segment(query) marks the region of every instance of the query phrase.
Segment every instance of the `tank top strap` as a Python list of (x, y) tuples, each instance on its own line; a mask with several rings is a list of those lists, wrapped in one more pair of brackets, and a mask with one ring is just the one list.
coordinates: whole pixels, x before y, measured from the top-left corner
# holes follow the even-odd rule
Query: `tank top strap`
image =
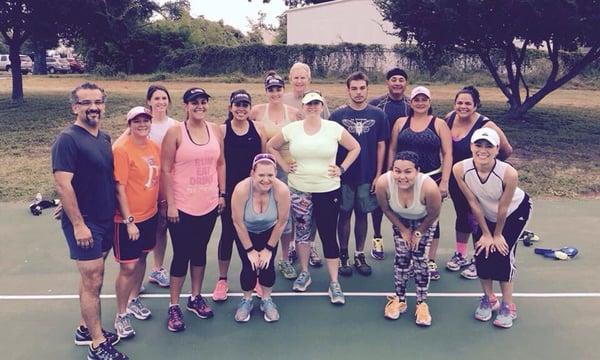
[(258, 137), (259, 137), (258, 132), (256, 129), (254, 122), (249, 119), (247, 121), (249, 125), (248, 131), (247, 135), (255, 135)]
[(433, 116), (428, 125), (428, 128), (433, 131), (433, 132), (437, 134), (437, 132), (435, 128), (435, 124), (437, 117), (435, 116)]
[(456, 112), (454, 110), (447, 119), (446, 117), (446, 121), (447, 123), (449, 128), (452, 129), (456, 116)]
[(401, 127), (400, 133), (404, 131), (404, 130), (408, 128), (410, 129), (411, 122), (411, 118), (413, 117), (409, 116), (406, 121), (402, 128)]
[(265, 109), (263, 114), (262, 121), (266, 123), (271, 123), (271, 121), (268, 114), (269, 114), (269, 103), (266, 103)]
[(284, 111), (283, 124), (285, 124), (289, 123), (288, 112), (288, 106), (284, 104), (283, 107), (284, 107)]

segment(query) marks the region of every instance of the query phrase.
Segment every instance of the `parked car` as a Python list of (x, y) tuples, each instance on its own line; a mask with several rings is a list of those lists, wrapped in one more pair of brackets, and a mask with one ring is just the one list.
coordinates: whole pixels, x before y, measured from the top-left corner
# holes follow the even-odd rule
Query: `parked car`
[[(20, 55), (21, 63), (21, 70), (23, 74), (27, 74), (32, 72), (33, 66), (33, 62), (29, 56), (25, 55)], [(8, 54), (0, 54), (0, 69), (4, 71), (11, 71), (12, 67), (10, 59)]]
[(67, 58), (68, 64), (69, 62), (71, 72), (76, 73), (83, 73), (84, 71), (84, 64), (75, 58)]
[(70, 71), (70, 67), (68, 61), (65, 59), (58, 58), (54, 57), (47, 57), (46, 60), (46, 64), (48, 73), (52, 74), (57, 73), (67, 73)]

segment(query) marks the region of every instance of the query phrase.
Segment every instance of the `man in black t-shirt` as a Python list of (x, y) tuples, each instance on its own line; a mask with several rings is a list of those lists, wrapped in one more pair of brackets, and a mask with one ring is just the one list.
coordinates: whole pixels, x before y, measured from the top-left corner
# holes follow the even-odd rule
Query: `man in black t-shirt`
[(56, 188), (63, 206), (62, 229), (68, 245), (71, 259), (75, 260), (81, 277), (79, 291), (82, 320), (75, 334), (75, 343), (79, 345), (89, 345), (87, 359), (105, 359), (120, 360), (129, 358), (114, 349), (113, 345), (119, 341), (117, 335), (102, 330), (100, 314), (100, 293), (103, 281), (104, 267), (104, 260), (113, 243), (115, 204), (115, 188), (111, 142), (109, 135), (99, 130), (100, 123), (105, 109), (105, 94), (103, 89), (92, 83), (85, 83), (72, 90), (70, 97), (72, 111), (76, 116), (75, 123), (60, 133), (52, 147), (52, 166)]
[[(341, 199), (338, 229), (340, 248), (340, 266), (338, 270), (340, 275), (347, 276), (352, 275), (352, 269), (348, 264), (348, 246), (350, 234), (350, 221), (353, 212), (355, 217), (355, 223), (354, 230), (356, 246), (354, 257), (354, 266), (361, 275), (371, 275), (371, 268), (366, 262), (364, 250), (368, 225), (367, 214), (378, 207), (374, 193), (375, 181), (383, 170), (385, 143), (389, 137), (390, 129), (384, 112), (375, 106), (369, 105), (367, 101), (368, 91), (368, 78), (363, 72), (357, 72), (350, 75), (346, 82), (349, 98), (348, 104), (340, 107), (331, 114), (330, 120), (338, 122), (360, 143), (361, 150), (358, 159), (341, 175)], [(339, 146), (337, 157), (338, 165), (347, 156), (347, 150)]]
[[(408, 112), (410, 108), (410, 100), (405, 94), (408, 84), (408, 77), (406, 72), (398, 67), (389, 70), (386, 74), (386, 84), (388, 88), (388, 93), (370, 100), (369, 104), (377, 107), (384, 111), (388, 120), (390, 128), (390, 132), (398, 118), (408, 116)], [(381, 225), (383, 213), (378, 206), (372, 213), (372, 217), (374, 234), (371, 256), (377, 260), (384, 260), (383, 240), (381, 232)], [(384, 169), (387, 161), (389, 141), (386, 142), (384, 161)], [(385, 168), (383, 172), (390, 170)]]

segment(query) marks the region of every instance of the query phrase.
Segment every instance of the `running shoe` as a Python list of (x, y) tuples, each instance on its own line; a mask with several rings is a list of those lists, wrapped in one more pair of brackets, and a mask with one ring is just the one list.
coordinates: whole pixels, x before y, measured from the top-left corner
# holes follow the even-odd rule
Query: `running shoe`
[(192, 312), (202, 319), (210, 318), (214, 315), (212, 310), (210, 306), (204, 300), (200, 294), (193, 299), (192, 300), (192, 296), (188, 297), (187, 308), (188, 311)]
[(510, 305), (502, 302), (498, 313), (493, 323), (495, 326), (503, 328), (508, 328), (512, 327), (514, 321), (517, 317), (516, 305), (514, 303)]
[(124, 315), (117, 315), (115, 319), (114, 324), (115, 330), (120, 339), (126, 339), (131, 338), (135, 336), (135, 330), (134, 330), (130, 320), (132, 315), (126, 314)]
[(428, 269), (431, 281), (432, 280), (439, 280), (441, 276), (440, 275), (437, 264), (436, 264), (434, 260), (429, 260), (428, 265)]
[(110, 342), (107, 340), (102, 343), (95, 349), (92, 344), (89, 345), (88, 350), (87, 356), (87, 360), (127, 360), (130, 358), (116, 350)]
[(342, 305), (345, 304), (345, 297), (342, 291), (340, 284), (337, 282), (331, 282), (329, 286), (328, 293), (329, 297), (332, 304), (338, 304)]
[(366, 276), (367, 276), (371, 275), (372, 271), (372, 270), (371, 266), (367, 264), (365, 255), (366, 254), (363, 253), (356, 255), (354, 257), (354, 266), (357, 270), (359, 274)]
[(274, 322), (279, 320), (280, 316), (276, 306), (270, 297), (266, 299), (263, 299), (260, 306), (260, 310), (264, 312), (264, 320), (267, 322)]
[(475, 262), (474, 258), (466, 269), (462, 271), (460, 275), (464, 278), (471, 280), (477, 280), (478, 278)]
[(353, 271), (351, 265), (350, 267), (348, 263), (349, 261), (349, 257), (347, 253), (347, 249), (346, 251), (340, 251), (340, 264), (338, 270), (338, 275), (348, 277), (352, 275)]
[(384, 252), (383, 242), (383, 238), (377, 237), (372, 238), (372, 242), (371, 257), (376, 260), (384, 260), (385, 255)]
[(258, 278), (255, 286), (254, 291), (256, 293), (257, 297), (262, 298), (263, 296), (263, 290), (261, 285), (260, 284)]
[[(77, 345), (84, 346), (82, 345), (89, 346), (92, 342), (92, 338), (88, 328), (83, 326), (79, 326), (76, 330), (74, 337), (74, 343)], [(118, 335), (114, 333), (102, 329), (103, 335), (112, 345), (116, 345), (120, 340)]]
[(137, 294), (142, 294), (146, 292), (146, 289), (143, 284), (141, 285), (140, 286), (139, 293)]
[(477, 320), (481, 321), (486, 322), (490, 320), (492, 316), (492, 312), (498, 310), (500, 306), (498, 299), (494, 296), (493, 298), (488, 297), (487, 295), (483, 295), (480, 300), (480, 302), (476, 310), (474, 315)]
[(309, 259), (309, 265), (313, 267), (321, 267), (322, 265), (322, 260), (317, 251), (314, 247), (312, 247), (310, 248)]
[(458, 252), (455, 252), (453, 256), (451, 258), (446, 264), (446, 268), (451, 271), (455, 272), (460, 270), (460, 269), (469, 265), (470, 265), (470, 261), (464, 258), (462, 254)]
[(295, 248), (291, 248), (293, 249), (289, 249), (288, 254), (288, 260), (292, 265), (298, 258), (298, 256)]
[(313, 282), (309, 273), (305, 271), (301, 271), (303, 272), (300, 272), (297, 278), (294, 282), (293, 285), (292, 290), (298, 292), (305, 292), (310, 284)]
[(401, 315), (407, 311), (407, 305), (405, 301), (401, 301), (399, 296), (396, 295), (392, 296), (387, 296), (388, 301), (384, 309), (384, 317), (393, 320), (397, 320)]
[(429, 310), (428, 306), (425, 302), (421, 302), (421, 303), (416, 305), (416, 310), (415, 314), (416, 318), (416, 324), (420, 326), (430, 326), (431, 324), (432, 319)]
[(170, 280), (168, 272), (162, 267), (157, 270), (152, 271), (149, 275), (148, 279), (150, 283), (153, 283), (165, 288), (170, 286)]
[(179, 305), (171, 305), (168, 310), (168, 317), (167, 326), (169, 331), (175, 332), (179, 332), (185, 330), (185, 324), (183, 319), (183, 315)]
[(227, 280), (222, 279), (217, 281), (213, 292), (212, 297), (213, 301), (223, 301), (227, 300), (228, 296), (228, 291), (229, 289)]
[(279, 270), (285, 279), (292, 280), (298, 277), (295, 267), (292, 264), (291, 262), (284, 260), (280, 259), (278, 262), (277, 266)]
[(150, 309), (143, 303), (139, 297), (130, 300), (127, 307), (127, 313), (133, 315), (136, 319), (141, 320), (146, 320), (152, 316)]
[(234, 319), (235, 319), (236, 322), (245, 322), (249, 321), (253, 307), (252, 298), (248, 299), (242, 297), (240, 303), (237, 307)]

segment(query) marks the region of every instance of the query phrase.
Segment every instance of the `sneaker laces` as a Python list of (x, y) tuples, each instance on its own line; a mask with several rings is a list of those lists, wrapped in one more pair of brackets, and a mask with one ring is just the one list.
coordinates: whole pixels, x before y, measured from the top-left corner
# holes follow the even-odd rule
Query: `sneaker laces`
[(92, 349), (96, 354), (103, 357), (104, 358), (112, 359), (117, 358), (120, 354), (112, 345), (108, 340), (105, 340), (104, 342), (99, 345), (96, 349)]
[(308, 277), (308, 273), (304, 271), (302, 272), (298, 275), (297, 280), (299, 282), (305, 282)]
[(181, 322), (182, 320), (182, 315), (183, 315), (179, 306), (173, 306), (169, 308), (169, 317), (178, 322)]
[(421, 318), (426, 318), (429, 312), (428, 309), (428, 305), (424, 302), (416, 306), (416, 315), (417, 319)]
[(340, 284), (336, 282), (332, 282), (330, 285), (331, 292), (336, 296), (342, 296), (343, 294)]
[(436, 262), (431, 260), (430, 262), (429, 260), (427, 267), (428, 265), (428, 269), (434, 271), (438, 269), (438, 267), (436, 263), (434, 263)]
[(489, 297), (487, 295), (483, 295), (480, 300), (480, 303), (479, 307), (483, 309), (487, 309), (491, 308), (491, 305)]

